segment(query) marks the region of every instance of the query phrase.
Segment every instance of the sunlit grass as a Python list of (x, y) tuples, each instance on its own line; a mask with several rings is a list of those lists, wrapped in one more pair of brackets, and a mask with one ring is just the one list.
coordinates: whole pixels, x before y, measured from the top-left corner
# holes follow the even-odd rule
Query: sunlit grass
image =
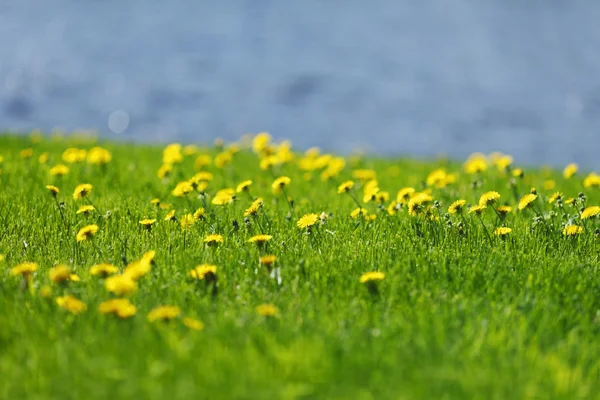
[(65, 398), (319, 398), (334, 399), (493, 398), (595, 398), (600, 388), (600, 308), (599, 251), (600, 177), (571, 165), (563, 170), (525, 168), (505, 154), (475, 155), (464, 163), (441, 160), (424, 161), (324, 154), (316, 149), (297, 154), (286, 141), (275, 145), (266, 134), (232, 144), (165, 147), (95, 142), (82, 137), (55, 139), (34, 137), (0, 136), (0, 397), (9, 399)]

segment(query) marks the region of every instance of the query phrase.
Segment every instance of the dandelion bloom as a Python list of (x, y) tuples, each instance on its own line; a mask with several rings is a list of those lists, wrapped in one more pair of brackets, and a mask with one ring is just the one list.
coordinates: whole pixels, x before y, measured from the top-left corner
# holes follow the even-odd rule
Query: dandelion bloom
[(316, 224), (317, 223), (319, 219), (319, 215), (314, 213), (310, 213), (303, 216), (297, 221), (297, 225), (300, 229), (309, 228)]
[(182, 229), (182, 230), (186, 230), (194, 224), (196, 220), (193, 214), (189, 213), (181, 217), (180, 221), (180, 225)]
[(92, 185), (87, 183), (85, 184), (81, 184), (76, 187), (73, 194), (73, 199), (76, 200), (81, 199), (86, 197), (91, 193), (92, 189)]
[(137, 309), (127, 298), (118, 298), (112, 299), (102, 302), (98, 307), (98, 311), (103, 314), (113, 314), (117, 316), (122, 319), (128, 318), (133, 316), (137, 313)]
[(163, 164), (174, 164), (179, 163), (183, 160), (182, 149), (182, 145), (178, 143), (174, 143), (167, 145), (163, 151)]
[(397, 199), (396, 197), (397, 202), (402, 203), (407, 203), (415, 192), (415, 189), (411, 187), (407, 187), (400, 189), (398, 193), (397, 194)]
[(363, 190), (364, 195), (363, 198), (363, 202), (367, 203), (368, 202), (376, 199), (376, 194), (380, 191), (377, 180), (371, 180), (366, 183)]
[(194, 212), (193, 216), (195, 220), (199, 220), (203, 218), (205, 213), (205, 209), (202, 207), (200, 208), (199, 208)]
[(569, 225), (563, 229), (562, 234), (565, 236), (575, 236), (580, 234), (583, 233), (583, 229), (581, 226), (573, 225)]
[(270, 266), (274, 264), (277, 259), (278, 258), (274, 255), (264, 255), (259, 258), (259, 264), (267, 266)]
[(52, 295), (52, 289), (50, 286), (46, 285), (45, 285), (41, 287), (38, 293), (40, 297), (47, 299), (51, 297)]
[(256, 313), (264, 317), (270, 317), (277, 318), (281, 315), (279, 310), (275, 305), (271, 304), (261, 304), (256, 307)]
[(358, 218), (361, 215), (365, 216), (368, 215), (368, 211), (364, 208), (356, 208), (350, 213), (350, 217), (354, 219)]
[(199, 320), (192, 318), (188, 317), (184, 317), (182, 321), (185, 326), (191, 330), (200, 331), (204, 329), (204, 324)]
[(389, 197), (389, 192), (385, 191), (380, 191), (375, 195), (375, 199), (377, 203), (382, 204), (388, 201), (390, 196)]
[(97, 225), (93, 224), (81, 228), (77, 234), (76, 239), (79, 243), (80, 242), (91, 239), (97, 232), (99, 228), (98, 227)]
[(578, 169), (578, 165), (574, 163), (571, 163), (566, 166), (563, 171), (563, 175), (565, 179), (569, 179), (574, 176), (577, 173)]
[(555, 202), (557, 200), (562, 198), (562, 193), (558, 192), (554, 192), (550, 197), (548, 202), (551, 204)]
[(237, 193), (248, 191), (253, 182), (252, 180), (246, 180), (237, 185), (236, 190)]
[(162, 179), (168, 176), (172, 172), (173, 166), (170, 164), (164, 164), (158, 169), (157, 173), (157, 177), (161, 179)]
[(512, 232), (512, 229), (508, 227), (499, 227), (494, 230), (494, 235), (499, 236), (504, 236)]
[(234, 198), (228, 191), (219, 191), (212, 200), (211, 203), (215, 205), (225, 205), (229, 204), (233, 202)]
[(151, 269), (151, 260), (143, 258), (142, 259), (134, 261), (128, 264), (123, 273), (125, 275), (132, 279), (133, 281), (137, 281), (141, 278), (149, 273)]
[(487, 161), (485, 155), (478, 153), (474, 153), (468, 158), (463, 167), (465, 171), (469, 174), (474, 174), (482, 172), (487, 169)]
[(150, 203), (157, 206), (157, 207), (160, 206), (161, 202), (160, 200), (161, 199), (155, 198), (151, 200)]
[(212, 160), (210, 155), (204, 154), (202, 154), (197, 156), (194, 162), (194, 167), (196, 170), (200, 170), (211, 164)]
[(523, 178), (524, 176), (524, 171), (520, 168), (515, 168), (512, 172), (512, 174), (514, 177)]
[(443, 169), (437, 169), (433, 171), (427, 176), (426, 182), (427, 186), (445, 186), (445, 182), (447, 175), (446, 171)]
[(263, 199), (261, 198), (257, 198), (251, 205), (251, 206), (246, 209), (244, 213), (244, 217), (254, 216), (255, 215), (259, 212), (263, 205)]
[(10, 274), (12, 276), (21, 275), (25, 277), (29, 276), (33, 273), (39, 268), (37, 263), (30, 262), (26, 262), (17, 265), (12, 268), (11, 267)]
[(448, 211), (451, 215), (456, 213), (460, 214), (463, 210), (465, 205), (466, 205), (466, 200), (457, 200), (455, 201), (449, 206)]
[(433, 197), (428, 194), (424, 192), (416, 194), (409, 200), (408, 205), (408, 209), (409, 215), (414, 216), (418, 214), (422, 206), (433, 201)]
[(135, 281), (128, 275), (123, 274), (121, 275), (116, 275), (109, 277), (105, 280), (105, 289), (109, 292), (113, 293), (118, 296), (130, 294), (136, 291), (137, 285)]
[(400, 205), (397, 201), (393, 200), (388, 206), (386, 209), (389, 215), (392, 216), (396, 215), (397, 213), (398, 208), (399, 210)]
[(374, 170), (368, 169), (357, 169), (352, 171), (352, 177), (359, 180), (364, 181), (368, 181), (376, 179), (376, 173)]
[(175, 210), (172, 210), (165, 214), (164, 221), (171, 221), (176, 220), (175, 214)]
[(265, 132), (260, 132), (262, 133), (259, 133), (253, 138), (252, 143), (252, 147), (255, 153), (260, 154), (268, 147), (271, 140), (271, 137), (269, 133)]
[(339, 185), (337, 190), (338, 194), (345, 193), (346, 193), (353, 189), (354, 185), (354, 181), (349, 180)]
[(74, 314), (79, 314), (87, 310), (86, 304), (71, 295), (64, 295), (66, 296), (57, 297), (56, 302), (58, 306)]
[(508, 166), (512, 164), (513, 160), (512, 156), (508, 155), (500, 155), (494, 162), (499, 171), (504, 171)]
[(153, 224), (156, 223), (157, 220), (155, 219), (143, 219), (138, 222), (142, 225), (142, 226), (148, 229), (150, 229)]
[(58, 164), (50, 169), (49, 172), (51, 176), (63, 176), (69, 173), (69, 168), (66, 166), (62, 164)]
[(591, 206), (586, 208), (585, 208), (581, 214), (581, 220), (595, 217), (599, 215), (600, 213), (600, 206)]
[(147, 318), (149, 322), (162, 321), (168, 321), (176, 318), (180, 316), (181, 312), (180, 308), (176, 306), (160, 306), (155, 308), (148, 313)]
[(118, 268), (115, 266), (111, 264), (98, 264), (91, 267), (90, 268), (90, 274), (93, 276), (97, 276), (106, 277), (106, 276), (114, 274), (118, 272)]
[(379, 281), (383, 280), (385, 278), (385, 274), (383, 272), (377, 271), (373, 271), (371, 272), (367, 272), (362, 274), (359, 280), (360, 283), (365, 283)]
[(587, 188), (596, 187), (600, 187), (600, 175), (596, 175), (598, 174), (591, 172), (584, 180), (584, 187)]
[(81, 162), (85, 160), (87, 153), (88, 152), (84, 149), (74, 148), (69, 148), (64, 151), (62, 155), (62, 159), (63, 161), (71, 164)]
[(92, 211), (96, 210), (94, 206), (90, 205), (83, 205), (77, 210), (76, 214), (82, 214), (87, 215)]
[(291, 179), (286, 176), (282, 176), (275, 179), (276, 180), (272, 183), (272, 187), (273, 193), (277, 194), (281, 193), (283, 189), (291, 183)]
[(469, 214), (474, 213), (477, 215), (481, 215), (481, 214), (487, 207), (484, 205), (476, 205), (470, 207), (468, 212)]
[(537, 195), (532, 193), (528, 193), (530, 194), (527, 194), (521, 198), (518, 205), (518, 209), (521, 211), (527, 208), (537, 199)]
[(101, 147), (92, 147), (87, 154), (87, 163), (93, 165), (105, 165), (109, 163), (112, 159), (111, 153), (107, 150)]
[(65, 265), (58, 265), (49, 270), (49, 277), (52, 282), (57, 283), (63, 283), (69, 280), (70, 280), (71, 274), (70, 269)]
[(209, 245), (216, 245), (224, 242), (224, 238), (222, 235), (218, 234), (210, 234), (204, 238), (203, 242), (208, 244)]
[(247, 241), (250, 243), (256, 243), (259, 245), (261, 245), (267, 242), (272, 239), (272, 236), (270, 235), (264, 234), (260, 234), (252, 237)]
[(59, 193), (59, 189), (55, 186), (51, 185), (47, 185), (46, 188), (47, 189), (48, 189), (53, 197), (57, 197), (55, 196)]
[(216, 277), (217, 269), (217, 265), (207, 264), (202, 264), (197, 266), (188, 273), (193, 278), (200, 280), (206, 279), (208, 280), (212, 280)]
[(232, 159), (232, 155), (229, 151), (225, 151), (216, 155), (214, 159), (214, 165), (218, 168), (222, 168), (226, 165), (230, 163)]
[(23, 159), (30, 158), (33, 154), (33, 149), (31, 148), (25, 148), (27, 149), (23, 149), (20, 151), (20, 155)]
[(482, 194), (479, 200), (479, 205), (488, 206), (492, 205), (493, 204), (500, 198), (500, 194), (498, 192), (494, 191), (489, 191), (483, 194)]
[(503, 205), (505, 206), (500, 206), (496, 208), (496, 210), (500, 216), (504, 217), (505, 216), (509, 213), (512, 212), (513, 208), (510, 206), (509, 206)]
[(188, 181), (181, 181), (183, 182), (179, 182), (173, 190), (172, 195), (176, 197), (183, 197), (190, 193), (194, 190), (192, 183)]

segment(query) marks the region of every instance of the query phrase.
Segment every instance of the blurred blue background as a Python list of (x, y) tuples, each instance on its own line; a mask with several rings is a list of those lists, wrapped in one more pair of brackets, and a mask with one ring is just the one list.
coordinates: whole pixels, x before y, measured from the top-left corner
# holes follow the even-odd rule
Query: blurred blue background
[(302, 0), (225, 0), (4, 0), (0, 2), (0, 127), (16, 130), (96, 128), (102, 135), (128, 140), (201, 142), (220, 137), (232, 140), (247, 132), (270, 131), (275, 138), (290, 138), (296, 147), (318, 146), (340, 152), (362, 149), (383, 154), (435, 155), (441, 153), (460, 158), (472, 152), (500, 150), (513, 154), (519, 163), (560, 165), (574, 160), (587, 167), (599, 167), (600, 72), (600, 1), (441, 0), (421, 1), (381, 0)]

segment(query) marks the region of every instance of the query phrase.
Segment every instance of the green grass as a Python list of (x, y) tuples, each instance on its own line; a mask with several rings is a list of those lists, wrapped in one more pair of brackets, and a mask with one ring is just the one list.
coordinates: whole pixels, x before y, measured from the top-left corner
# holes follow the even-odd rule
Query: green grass
[[(580, 220), (581, 207), (600, 204), (600, 189), (583, 187), (584, 173), (565, 180), (560, 170), (528, 169), (510, 185), (511, 175), (491, 165), (482, 174), (466, 175), (461, 164), (445, 160), (419, 161), (406, 159), (348, 158), (344, 170), (327, 182), (320, 179), (321, 170), (301, 171), (297, 159), (268, 171), (259, 170), (259, 158), (243, 145), (226, 167), (206, 166), (215, 179), (207, 185), (207, 215), (184, 232), (176, 221), (163, 221), (166, 211), (150, 203), (154, 197), (171, 204), (178, 218), (204, 205), (197, 192), (180, 199), (170, 194), (177, 183), (195, 175), (194, 160), (198, 154), (217, 155), (219, 148), (203, 148), (174, 166), (169, 178), (157, 179), (163, 147), (100, 142), (113, 156), (108, 165), (66, 164), (71, 172), (60, 179), (48, 173), (68, 147), (90, 148), (96, 145), (82, 139), (38, 140), (0, 135), (0, 253), (6, 257), (0, 264), (0, 399), (193, 398), (297, 399), (558, 399), (600, 398), (600, 273), (598, 223), (595, 219)], [(129, 297), (138, 314), (125, 320), (98, 312), (98, 305), (111, 297), (102, 280), (89, 274), (90, 265), (110, 262), (121, 269), (151, 249), (157, 252), (151, 271), (139, 280), (137, 292)], [(515, 205), (534, 186), (539, 194), (533, 209), (510, 212), (502, 224), (513, 229), (505, 240), (492, 234), (499, 221), (491, 206), (482, 213), (482, 222), (472, 214), (446, 216), (447, 207), (458, 198), (475, 205), (483, 193), (493, 189), (501, 194), (498, 204)], [(427, 175), (438, 167), (459, 175), (457, 181), (442, 188), (432, 187), (434, 219), (409, 215), (404, 205), (393, 217), (385, 209), (402, 186), (425, 191)], [(337, 194), (337, 187), (361, 167), (376, 170), (379, 187), (392, 195), (381, 208), (374, 201), (362, 205), (377, 219), (349, 218), (356, 205), (348, 194)], [(218, 265), (218, 293), (189, 277), (189, 270), (204, 262)], [(254, 180), (249, 193), (240, 193), (232, 205), (211, 205), (216, 190), (235, 186), (246, 178)], [(148, 322), (147, 313), (158, 305), (180, 306), (181, 318), (168, 322)], [(47, 273), (56, 264), (67, 264), (82, 281), (52, 284)], [(57, 306), (55, 297), (71, 294), (87, 304), (87, 312), (75, 315)], [(258, 263), (259, 255), (276, 254), (282, 282), (278, 284)], [(296, 221), (306, 213), (329, 213), (329, 219), (307, 231), (297, 228)], [(294, 200), (292, 213), (284, 197), (272, 193), (271, 182), (282, 174), (292, 179), (285, 193)], [(26, 289), (27, 280), (10, 274), (11, 267), (27, 261), (40, 264)], [(264, 197), (263, 214), (244, 223), (243, 212), (255, 197)], [(577, 199), (574, 206), (556, 207), (547, 201), (555, 190)], [(372, 289), (358, 280), (365, 271), (383, 271), (386, 277)], [(97, 223), (99, 231), (90, 241), (76, 242), (79, 228)], [(258, 316), (255, 306), (273, 303), (280, 311), (279, 318)], [(73, 189), (82, 182), (94, 185), (87, 199), (73, 200)], [(263, 250), (246, 241), (260, 232), (274, 237)], [(184, 316), (197, 318), (206, 325), (202, 331), (189, 330), (180, 319)], [(208, 248), (202, 241), (210, 232), (224, 235), (224, 244)], [(585, 231), (574, 238), (561, 234), (566, 224), (579, 224)], [(57, 185), (65, 220), (45, 185)], [(89, 200), (98, 210), (86, 217), (75, 212)], [(145, 217), (159, 219), (148, 232), (138, 222)], [(352, 195), (362, 203), (363, 184), (357, 179)], [(41, 287), (52, 286), (52, 297), (39, 296)], [(34, 156), (23, 159), (19, 151), (32, 147)], [(47, 151), (49, 160), (43, 165), (37, 158)], [(549, 179), (555, 181), (556, 189), (545, 189)]]

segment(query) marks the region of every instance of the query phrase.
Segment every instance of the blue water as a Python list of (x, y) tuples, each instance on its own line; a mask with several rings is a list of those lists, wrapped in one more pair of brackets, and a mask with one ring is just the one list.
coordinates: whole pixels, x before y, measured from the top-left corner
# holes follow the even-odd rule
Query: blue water
[(231, 140), (246, 132), (266, 130), (280, 138), (290, 138), (298, 148), (316, 145), (343, 153), (358, 148), (388, 154), (434, 155), (442, 153), (461, 158), (473, 151), (510, 151), (520, 162), (560, 165), (573, 160), (590, 167), (600, 167), (600, 23), (600, 1), (443, 0), (422, 1), (382, 0), (314, 0), (292, 1), (270, 0), (86, 0), (0, 0), (0, 127), (13, 129), (96, 128), (106, 136), (147, 141), (206, 141), (218, 136)]

